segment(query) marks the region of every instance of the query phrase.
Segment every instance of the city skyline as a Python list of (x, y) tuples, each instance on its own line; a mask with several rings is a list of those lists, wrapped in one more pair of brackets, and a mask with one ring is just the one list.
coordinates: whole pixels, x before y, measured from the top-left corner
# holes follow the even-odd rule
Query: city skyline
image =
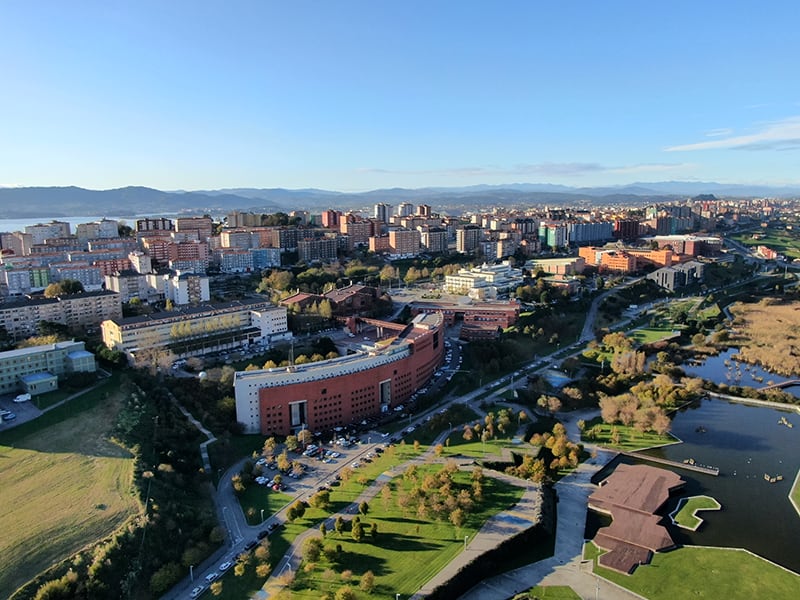
[(162, 189), (214, 189), (244, 187), (316, 188), (343, 191), (533, 182), (578, 186), (612, 186), (633, 182), (675, 180), (774, 185), (796, 184), (800, 141), (800, 84), (790, 74), (800, 46), (793, 30), (797, 10), (788, 2), (771, 2), (768, 11), (751, 2), (675, 3), (662, 7), (620, 1), (602, 4), (506, 3), (501, 11), (487, 4), (409, 3), (382, 6), (363, 2), (278, 4), (237, 2), (223, 9), (207, 3), (138, 3), (133, 7), (94, 3), (3, 6), (0, 10), (0, 57), (7, 93), (0, 97), (0, 109), (6, 117), (0, 151), (0, 186), (79, 186), (98, 190), (137, 184)]

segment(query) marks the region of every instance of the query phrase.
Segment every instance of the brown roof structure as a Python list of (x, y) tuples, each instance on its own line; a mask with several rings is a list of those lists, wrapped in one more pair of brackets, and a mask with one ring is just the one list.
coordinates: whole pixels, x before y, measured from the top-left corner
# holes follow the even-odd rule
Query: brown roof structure
[(646, 465), (632, 465), (620, 464), (611, 475), (600, 484), (600, 488), (589, 497), (589, 508), (612, 516), (612, 525), (600, 529), (595, 539), (595, 544), (608, 551), (599, 558), (600, 565), (628, 574), (639, 564), (648, 563), (652, 552), (667, 550), (675, 545), (666, 528), (658, 524), (661, 518), (655, 514), (667, 500), (671, 492), (683, 486), (685, 482), (676, 474), (666, 470)]

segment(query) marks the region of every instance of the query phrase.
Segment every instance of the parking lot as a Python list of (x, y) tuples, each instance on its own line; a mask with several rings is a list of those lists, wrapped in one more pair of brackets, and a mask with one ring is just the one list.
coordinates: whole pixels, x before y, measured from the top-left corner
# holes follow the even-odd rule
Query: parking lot
[(35, 399), (22, 402), (13, 402), (17, 394), (9, 394), (0, 397), (0, 423), (0, 431), (6, 430), (14, 427), (31, 420), (42, 414), (42, 411), (37, 408), (35, 404)]

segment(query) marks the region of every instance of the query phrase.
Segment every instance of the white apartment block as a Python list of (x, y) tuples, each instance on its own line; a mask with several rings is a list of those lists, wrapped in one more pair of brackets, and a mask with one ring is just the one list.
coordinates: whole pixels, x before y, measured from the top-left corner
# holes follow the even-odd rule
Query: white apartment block
[[(137, 355), (143, 351), (166, 350), (178, 357), (197, 356), (215, 352), (253, 346), (267, 346), (280, 335), (288, 340), (292, 334), (284, 326), (287, 310), (283, 307), (276, 307), (268, 302), (256, 300), (244, 300), (222, 304), (209, 304), (193, 307), (187, 306), (177, 307), (172, 311), (126, 318), (108, 319), (101, 325), (103, 341), (109, 348), (124, 352), (131, 362), (135, 362)], [(281, 318), (265, 316), (269, 311), (279, 311)], [(276, 327), (284, 327), (282, 331), (276, 331)]]

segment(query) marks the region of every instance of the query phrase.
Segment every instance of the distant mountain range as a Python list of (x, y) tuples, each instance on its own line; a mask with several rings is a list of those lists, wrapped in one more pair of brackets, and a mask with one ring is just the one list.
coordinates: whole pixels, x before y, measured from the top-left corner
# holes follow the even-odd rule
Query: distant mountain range
[(105, 215), (111, 217), (131, 217), (137, 215), (209, 214), (219, 216), (234, 210), (260, 212), (292, 211), (296, 209), (321, 210), (329, 208), (346, 209), (364, 208), (378, 202), (398, 203), (403, 201), (431, 204), (436, 211), (453, 212), (491, 206), (572, 205), (580, 206), (638, 204), (647, 202), (666, 201), (703, 194), (713, 194), (718, 197), (772, 197), (781, 198), (800, 197), (800, 187), (783, 187), (723, 184), (712, 182), (669, 182), (635, 183), (622, 186), (578, 188), (553, 184), (519, 183), (500, 185), (479, 185), (464, 187), (395, 188), (349, 193), (316, 189), (248, 188), (190, 191), (164, 191), (143, 187), (129, 187), (107, 190), (90, 190), (77, 187), (42, 187), (0, 188), (0, 218), (49, 218), (90, 215)]

